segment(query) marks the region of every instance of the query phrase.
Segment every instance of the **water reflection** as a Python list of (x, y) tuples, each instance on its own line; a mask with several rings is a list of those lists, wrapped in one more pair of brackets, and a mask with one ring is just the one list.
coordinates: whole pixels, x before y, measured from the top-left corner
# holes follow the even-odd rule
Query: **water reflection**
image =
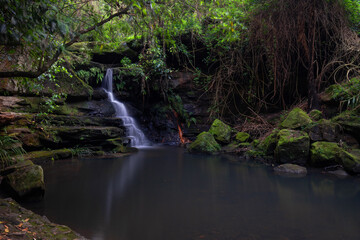
[(44, 203), (30, 207), (47, 216), (53, 221), (68, 225), (91, 239), (119, 239), (123, 240), (152, 239), (318, 239), (360, 239), (360, 186), (358, 178), (338, 179), (314, 173), (304, 178), (288, 178), (276, 175), (268, 167), (244, 163), (234, 163), (237, 158), (233, 156), (219, 156), (196, 155), (185, 153), (181, 148), (144, 149), (133, 155), (120, 159), (92, 159), (56, 164), (45, 169), (47, 188)]

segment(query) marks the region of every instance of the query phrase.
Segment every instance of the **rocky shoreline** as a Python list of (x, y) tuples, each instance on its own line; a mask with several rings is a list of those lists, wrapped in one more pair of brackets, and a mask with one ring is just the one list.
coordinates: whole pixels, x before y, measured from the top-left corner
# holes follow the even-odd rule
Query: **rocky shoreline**
[(86, 238), (77, 233), (68, 227), (63, 225), (56, 224), (51, 222), (44, 216), (37, 215), (33, 212), (22, 207), (16, 202), (10, 198), (2, 199), (0, 197), (0, 239), (5, 240), (20, 240), (47, 239), (68, 239), (85, 240)]

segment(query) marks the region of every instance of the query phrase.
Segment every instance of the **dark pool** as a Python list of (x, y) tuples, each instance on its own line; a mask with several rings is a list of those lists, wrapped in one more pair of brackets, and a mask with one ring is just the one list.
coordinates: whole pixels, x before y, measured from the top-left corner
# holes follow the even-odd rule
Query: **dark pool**
[(182, 148), (168, 147), (160, 147), (151, 149), (143, 149), (133, 155), (117, 159), (90, 159), (60, 162), (45, 167), (46, 194), (43, 202), (27, 206), (39, 213), (45, 215), (52, 221), (69, 226), (89, 239), (150, 240), (175, 240), (198, 239), (238, 240), (273, 239), (279, 240), (294, 239), (360, 240), (360, 180), (356, 178), (339, 179), (314, 172), (303, 178), (290, 178), (275, 175), (268, 166), (237, 162), (237, 156), (221, 156), (195, 155), (187, 153)]

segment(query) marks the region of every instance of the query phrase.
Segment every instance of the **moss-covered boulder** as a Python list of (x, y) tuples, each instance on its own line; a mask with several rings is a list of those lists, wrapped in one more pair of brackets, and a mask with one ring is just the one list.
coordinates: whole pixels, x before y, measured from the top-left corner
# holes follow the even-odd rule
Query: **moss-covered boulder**
[(340, 133), (340, 125), (332, 122), (333, 121), (323, 119), (313, 124), (312, 124), (305, 129), (308, 133), (310, 137), (311, 141), (315, 142), (316, 141), (338, 142), (338, 137)]
[(311, 145), (311, 151), (310, 149), (311, 155), (310, 160), (310, 164), (316, 167), (322, 167), (337, 164), (338, 161), (342, 150), (337, 144), (338, 143), (320, 141), (316, 142)]
[(214, 136), (214, 137), (218, 142), (226, 144), (226, 143), (230, 143), (231, 136), (232, 132), (232, 128), (218, 119), (215, 119), (210, 128), (208, 132)]
[(279, 131), (280, 130), (276, 129), (274, 130), (273, 130), (271, 134), (270, 134), (263, 140), (257, 145), (257, 149), (258, 149), (264, 153), (264, 155), (274, 155), (274, 151), (277, 145), (278, 139), (278, 135)]
[(340, 158), (339, 163), (341, 163), (345, 170), (351, 173), (359, 174), (360, 172), (360, 151), (358, 148), (357, 150), (347, 151), (343, 150), (340, 154)]
[(287, 116), (286, 118), (280, 125), (281, 128), (294, 129), (300, 129), (298, 128), (304, 127), (312, 122), (311, 118), (301, 109), (299, 108), (294, 108)]
[(14, 171), (6, 175), (4, 180), (7, 185), (20, 197), (36, 196), (37, 197), (43, 195), (45, 189), (44, 180), (43, 169), (38, 165), (33, 164), (30, 160), (18, 163), (19, 167), (13, 165)]
[(214, 137), (211, 133), (207, 132), (203, 132), (199, 134), (194, 142), (193, 142), (188, 146), (188, 150), (191, 152), (197, 152), (214, 153), (220, 151), (221, 149), (220, 145), (217, 143)]
[(249, 134), (245, 132), (237, 132), (237, 134), (235, 136), (235, 140), (240, 143), (247, 142), (250, 138), (250, 134)]
[(308, 114), (310, 118), (314, 121), (318, 121), (322, 119), (323, 117), (323, 115), (321, 111), (316, 109), (314, 109), (310, 111), (309, 114)]
[(345, 111), (331, 119), (331, 121), (340, 125), (345, 132), (353, 136), (360, 142), (360, 108), (355, 109), (357, 110), (351, 110)]
[(310, 139), (306, 132), (286, 129), (284, 129), (278, 132), (278, 139), (277, 145), (275, 151), (275, 156), (278, 161), (282, 163), (296, 163), (302, 165), (306, 163), (309, 155)]

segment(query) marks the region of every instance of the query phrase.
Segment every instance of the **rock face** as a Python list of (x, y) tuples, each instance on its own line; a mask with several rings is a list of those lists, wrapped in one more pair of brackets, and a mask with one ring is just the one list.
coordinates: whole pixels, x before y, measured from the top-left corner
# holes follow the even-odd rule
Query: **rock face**
[(217, 141), (225, 144), (230, 142), (232, 131), (231, 127), (224, 123), (218, 119), (215, 119), (209, 130), (209, 133), (211, 133)]
[(311, 145), (311, 153), (310, 164), (317, 167), (322, 167), (337, 164), (339, 160), (340, 154), (342, 150), (336, 143), (330, 142), (326, 142), (318, 141), (320, 142), (316, 142)]
[(197, 152), (214, 153), (220, 151), (221, 149), (220, 145), (218, 144), (211, 133), (207, 132), (202, 132), (197, 136), (196, 140), (189, 145), (188, 150), (191, 152)]
[(283, 175), (288, 175), (301, 176), (305, 176), (307, 173), (307, 169), (304, 167), (294, 164), (290, 164), (286, 163), (288, 164), (283, 164), (278, 166), (274, 168), (275, 173)]
[(286, 118), (280, 125), (281, 128), (293, 129), (297, 129), (303, 127), (304, 127), (312, 122), (311, 118), (302, 110), (299, 108), (294, 108), (288, 115)]
[(283, 129), (278, 134), (279, 139), (275, 151), (275, 156), (279, 162), (284, 163), (295, 163), (303, 165), (306, 163), (309, 155), (310, 140), (308, 134), (302, 131), (297, 131), (293, 130)]
[(13, 171), (5, 176), (4, 180), (7, 185), (13, 190), (14, 190), (19, 197), (23, 197), (31, 195), (31, 197), (37, 196), (41, 197), (44, 193), (45, 188), (44, 181), (43, 169), (39, 166), (32, 163), (31, 161), (27, 160), (28, 161), (18, 163), (18, 164), (10, 166), (9, 168), (5, 169), (5, 171)]

